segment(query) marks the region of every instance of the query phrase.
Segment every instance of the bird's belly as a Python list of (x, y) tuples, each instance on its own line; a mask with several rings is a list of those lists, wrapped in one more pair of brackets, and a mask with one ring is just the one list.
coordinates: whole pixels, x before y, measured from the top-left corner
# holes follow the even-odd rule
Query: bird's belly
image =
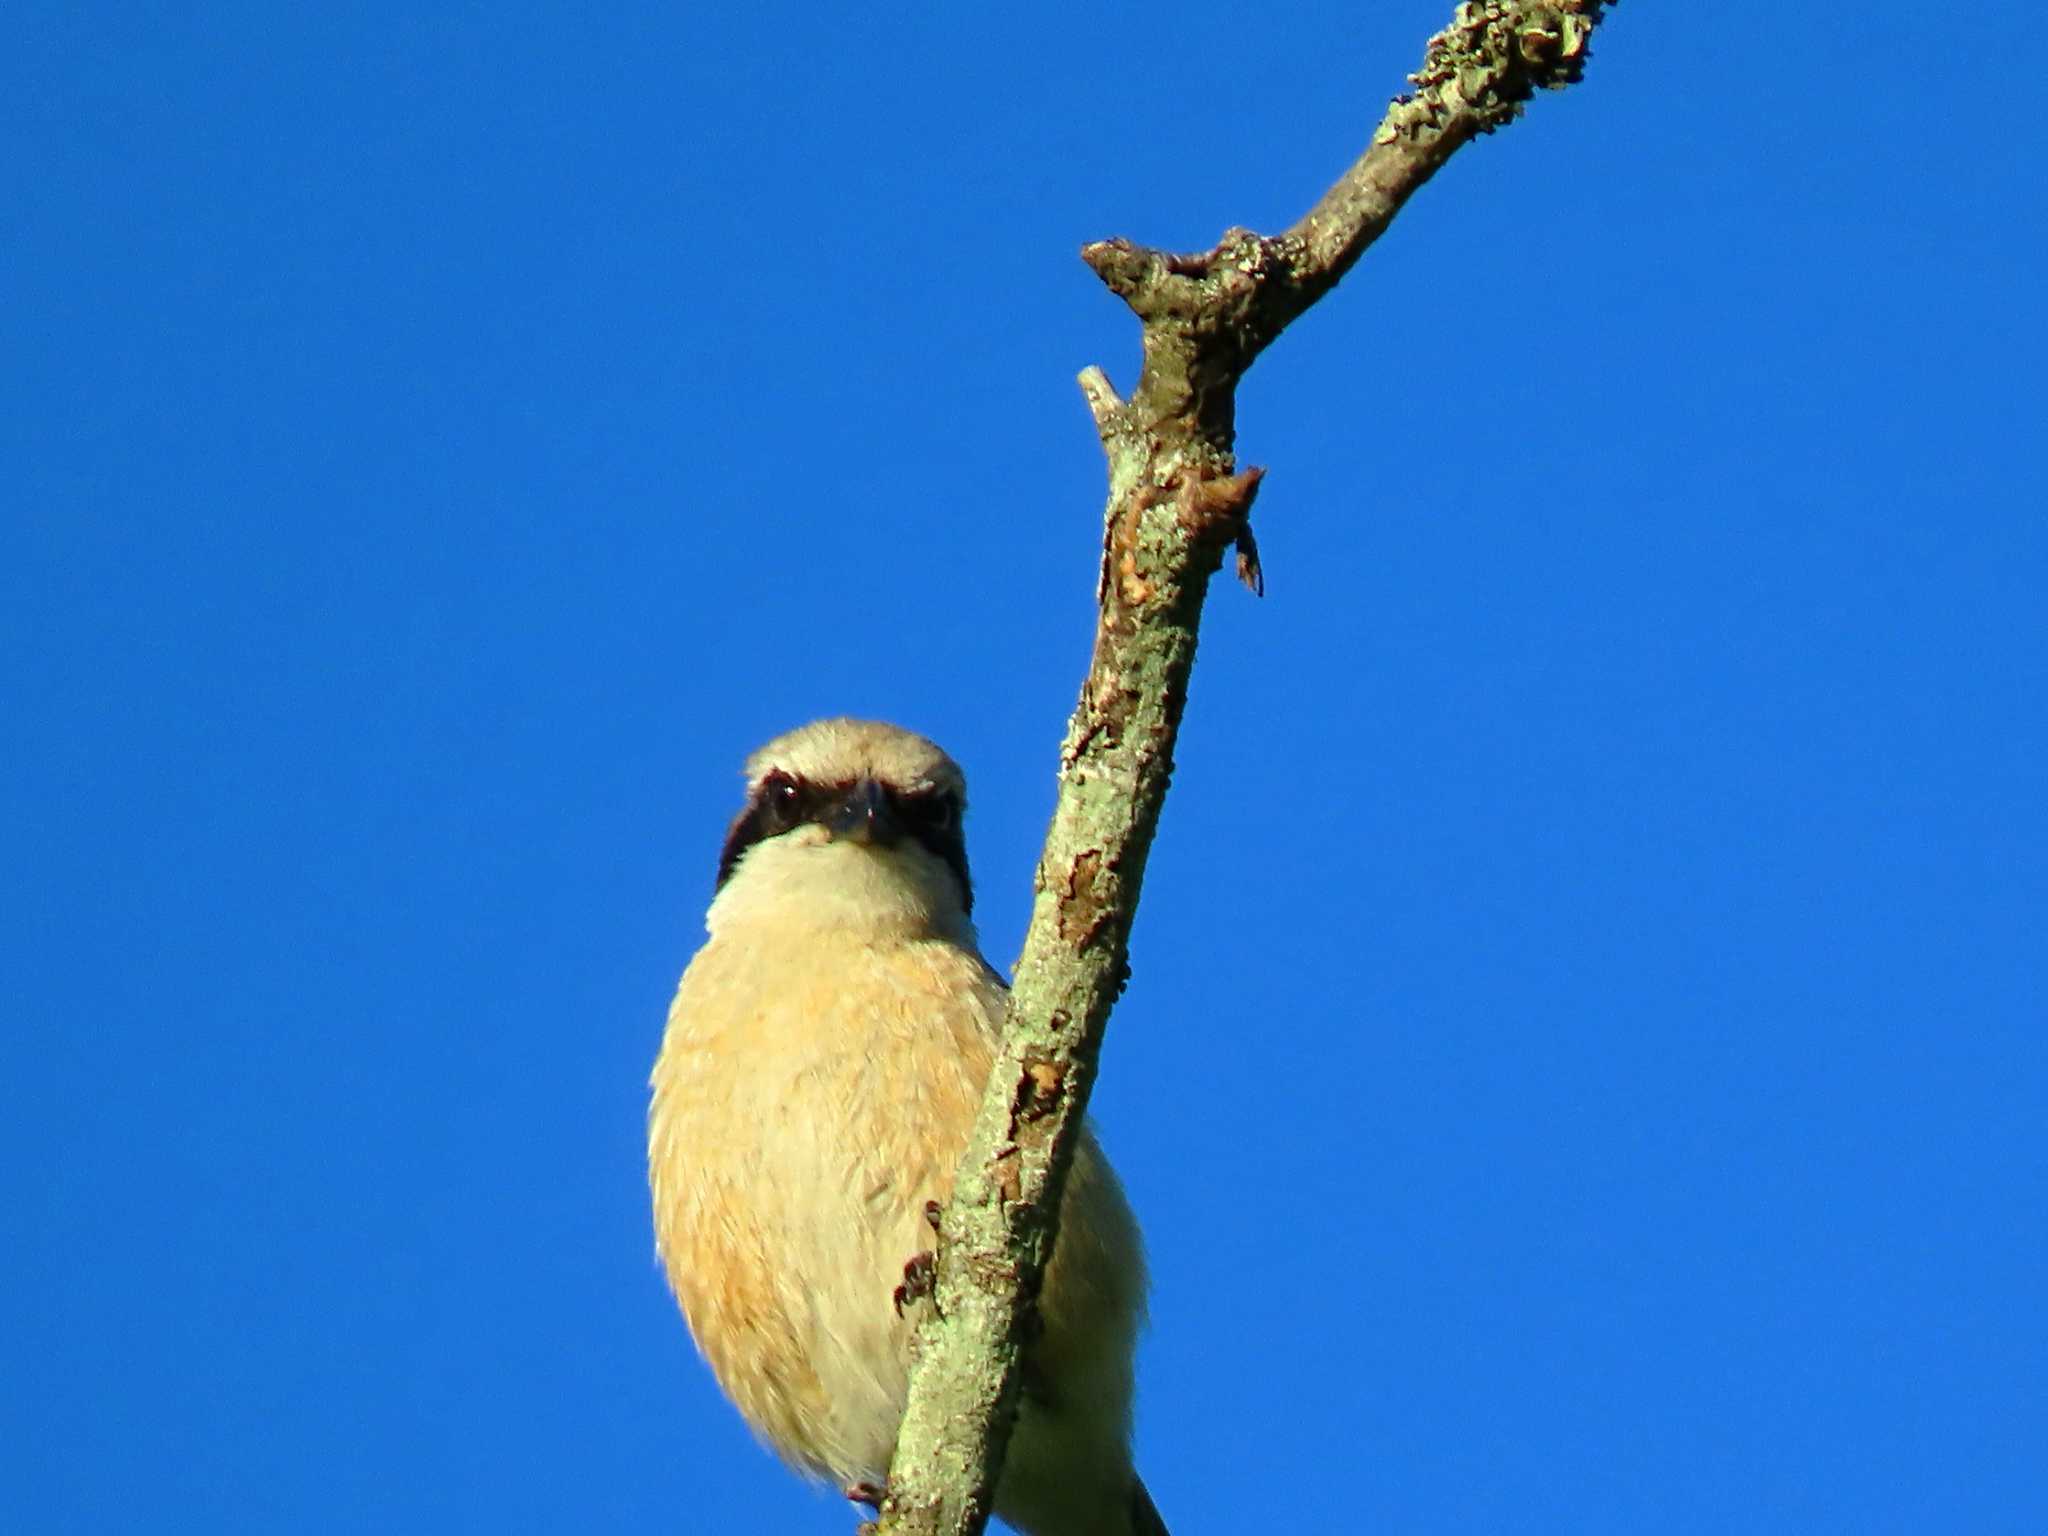
[(723, 1388), (757, 1432), (794, 1465), (842, 1483), (884, 1477), (906, 1394), (910, 1321), (898, 1315), (892, 1298), (906, 1262), (933, 1242), (923, 1209), (948, 1190), (991, 1052), (977, 1027), (966, 1039), (894, 989), (870, 989), (868, 1008), (848, 1011), (843, 988), (786, 998), (783, 1006), (751, 1009), (743, 1045), (713, 1026), (716, 1010), (691, 1008), (688, 977), (656, 1071), (650, 1142), (658, 1239), (670, 1280), (697, 1341)]

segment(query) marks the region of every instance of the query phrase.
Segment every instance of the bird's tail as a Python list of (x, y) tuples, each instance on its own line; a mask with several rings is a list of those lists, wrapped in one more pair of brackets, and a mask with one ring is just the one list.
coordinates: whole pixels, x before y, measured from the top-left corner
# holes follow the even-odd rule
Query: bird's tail
[(1132, 1517), (1131, 1528), (1134, 1536), (1171, 1536), (1165, 1524), (1142, 1481), (1134, 1478), (1132, 1487), (1131, 1506)]

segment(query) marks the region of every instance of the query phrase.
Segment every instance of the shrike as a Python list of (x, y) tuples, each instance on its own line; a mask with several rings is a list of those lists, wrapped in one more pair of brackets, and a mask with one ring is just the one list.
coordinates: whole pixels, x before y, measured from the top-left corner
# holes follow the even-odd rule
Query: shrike
[[(997, 1049), (1007, 989), (977, 948), (962, 827), (966, 788), (960, 768), (930, 740), (882, 723), (828, 718), (776, 738), (747, 761), (747, 802), (726, 835), (706, 924), (710, 936), (682, 976), (652, 1078), (648, 1152), (658, 1250), (693, 1336), (722, 1388), (756, 1432), (792, 1465), (870, 1502), (880, 1494), (905, 1406), (912, 1326), (894, 1299), (908, 1260), (932, 1244), (925, 1206), (946, 1198)], [(996, 1495), (995, 1513), (1028, 1536), (1166, 1536), (1165, 1527), (1132, 1467), (1129, 1448), (1134, 1342), (1145, 1308), (1140, 1232), (1119, 1185), (1091, 1134), (1084, 1132), (1064, 1193), (1058, 1237), (1040, 1296), (1043, 1329), (1026, 1361), (1022, 1405)]]

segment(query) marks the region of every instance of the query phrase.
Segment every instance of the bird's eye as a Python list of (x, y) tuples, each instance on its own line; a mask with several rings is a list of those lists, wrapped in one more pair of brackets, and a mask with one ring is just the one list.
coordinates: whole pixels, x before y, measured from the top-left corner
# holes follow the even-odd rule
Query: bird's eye
[(759, 794), (759, 801), (765, 816), (778, 830), (786, 829), (802, 819), (804, 797), (802, 788), (797, 781), (785, 773), (776, 772), (769, 775), (763, 780)]
[(928, 790), (904, 798), (903, 804), (906, 812), (922, 829), (939, 834), (949, 834), (958, 826), (959, 804), (953, 796), (938, 790)]

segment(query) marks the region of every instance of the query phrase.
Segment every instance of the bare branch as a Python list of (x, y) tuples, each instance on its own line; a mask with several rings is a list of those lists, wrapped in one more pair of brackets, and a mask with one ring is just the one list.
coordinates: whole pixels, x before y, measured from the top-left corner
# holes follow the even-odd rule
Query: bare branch
[(1429, 40), (1422, 66), (1408, 79), (1415, 90), (1393, 101), (1362, 156), (1304, 217), (1281, 235), (1266, 237), (1234, 227), (1208, 252), (1174, 255), (1113, 238), (1084, 247), (1083, 259), (1147, 324), (1222, 320), (1252, 357), (1341, 279), (1408, 200), (1464, 143), (1508, 124), (1537, 89), (1559, 89), (1580, 79), (1592, 29), (1601, 18), (1604, 0), (1557, 0), (1549, 5), (1498, 3), (1460, 5), (1451, 25)]
[(1178, 256), (1111, 239), (1086, 246), (1082, 257), (1143, 321), (1143, 370), (1127, 402), (1095, 367), (1079, 379), (1108, 457), (1109, 484), (1095, 651), (1062, 751), (1060, 792), (1037, 873), (1032, 919), (1011, 995), (1005, 1042), (940, 1226), (933, 1317), (920, 1331), (920, 1354), (878, 1530), (886, 1536), (973, 1536), (986, 1522), (1017, 1401), (1018, 1364), (1112, 1003), (1128, 977), (1128, 940), (1146, 860), (1166, 793), (1207, 585), (1232, 544), (1247, 585), (1263, 585), (1248, 520), (1263, 472), (1235, 468), (1234, 390), (1261, 350), (1343, 276), (1413, 194), (1461, 145), (1512, 120), (1534, 90), (1577, 80), (1601, 0), (1462, 4), (1351, 170), (1292, 228), (1272, 238), (1233, 228), (1208, 252)]

